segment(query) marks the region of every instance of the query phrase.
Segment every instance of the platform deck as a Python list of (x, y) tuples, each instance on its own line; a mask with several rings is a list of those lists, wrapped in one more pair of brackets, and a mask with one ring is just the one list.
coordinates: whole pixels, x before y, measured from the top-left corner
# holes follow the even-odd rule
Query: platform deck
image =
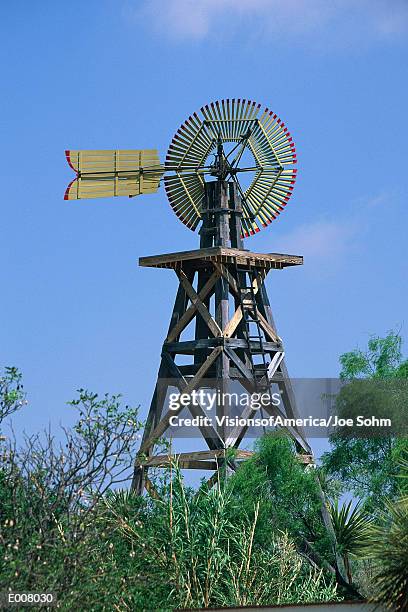
[(170, 268), (177, 269), (185, 262), (194, 262), (194, 267), (206, 266), (209, 261), (221, 263), (234, 263), (236, 260), (239, 265), (250, 265), (255, 267), (271, 269), (281, 269), (285, 267), (303, 264), (303, 256), (274, 253), (255, 253), (250, 251), (224, 247), (209, 247), (211, 248), (200, 249), (143, 257), (139, 258), (139, 265), (143, 267)]

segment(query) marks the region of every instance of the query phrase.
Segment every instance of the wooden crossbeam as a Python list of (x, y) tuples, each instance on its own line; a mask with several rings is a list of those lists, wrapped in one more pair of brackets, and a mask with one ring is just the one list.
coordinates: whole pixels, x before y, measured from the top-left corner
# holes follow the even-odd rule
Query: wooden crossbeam
[[(247, 430), (248, 426), (235, 425), (226, 441), (226, 447), (234, 447), (238, 442), (238, 444)], [(310, 454), (310, 447), (296, 428), (289, 425), (285, 428), (295, 440), (307, 454)], [(283, 419), (287, 418), (285, 415), (276, 405), (270, 404), (262, 407), (272, 416), (279, 416)], [(246, 420), (252, 418), (258, 411), (258, 409), (254, 409), (250, 406), (246, 406), (239, 418)]]
[(273, 378), (279, 366), (283, 360), (285, 354), (284, 351), (277, 351), (274, 355), (271, 361), (268, 366), (267, 371), (267, 375), (263, 377), (260, 381), (261, 386), (273, 381)]
[[(225, 327), (223, 331), (224, 337), (231, 337), (235, 331), (243, 317), (242, 309), (239, 305), (234, 314)], [(235, 281), (224, 265), (221, 269), (223, 274), (228, 282), (234, 294), (238, 297), (238, 288), (236, 282), (232, 282)], [(259, 288), (259, 283), (256, 277), (252, 283), (254, 295), (258, 292)]]
[[(225, 327), (223, 335), (228, 338), (232, 336), (243, 317), (241, 305), (240, 307), (239, 305), (234, 314)], [(257, 314), (259, 321), (261, 327), (269, 339), (276, 343), (280, 343), (280, 339), (274, 330), (263, 316), (258, 309)], [(253, 293), (256, 293), (255, 288)]]
[[(150, 467), (166, 464), (184, 462), (189, 460), (202, 461), (212, 459), (225, 458), (226, 450), (224, 449), (219, 449), (217, 450), (195, 451), (183, 453), (160, 455), (154, 457), (150, 457), (143, 461), (139, 461), (135, 464)], [(237, 449), (234, 455), (234, 459), (238, 460), (241, 459), (247, 459), (254, 454), (252, 451), (241, 449)]]
[(263, 316), (258, 309), (257, 314), (258, 318), (261, 326), (263, 330), (270, 339), (274, 342), (279, 343), (280, 339), (273, 328), (271, 327), (267, 321)]
[[(166, 352), (173, 353), (191, 355), (195, 354), (196, 351), (207, 349), (212, 349), (221, 344), (234, 349), (246, 349), (248, 345), (247, 341), (242, 338), (231, 338), (219, 339), (211, 338), (209, 339), (205, 339), (185, 341), (178, 342), (164, 343), (163, 348)], [(281, 347), (277, 343), (273, 342), (263, 341), (262, 343), (266, 352), (281, 351)], [(259, 342), (255, 340), (251, 340), (250, 344), (256, 348), (259, 348)]]
[(233, 349), (224, 347), (224, 351), (228, 356), (235, 364), (244, 377), (253, 382), (254, 378), (252, 371), (248, 369), (242, 360), (238, 356)]
[[(177, 466), (181, 469), (189, 469), (212, 470), (217, 470), (218, 466), (217, 462), (213, 461), (205, 460), (181, 459), (177, 461)], [(154, 461), (155, 462), (144, 464), (148, 468), (155, 467), (165, 468), (167, 467), (174, 466), (174, 462), (166, 458), (159, 460), (155, 456)]]
[[(176, 272), (180, 281), (192, 303), (196, 308), (210, 330), (213, 336), (217, 337), (222, 336), (222, 332), (220, 328), (215, 320), (211, 315), (208, 309), (205, 305), (202, 300), (193, 288), (187, 277), (184, 272), (181, 270)], [(214, 282), (219, 278), (219, 273), (217, 272), (217, 277)]]
[(314, 459), (313, 455), (309, 454), (298, 453), (297, 456), (298, 460), (302, 463), (306, 465), (313, 465), (314, 463)]
[(213, 261), (214, 266), (222, 276), (226, 279), (232, 290), (232, 291), (236, 297), (239, 297), (239, 288), (236, 280), (231, 274), (229, 271), (227, 266), (222, 263), (214, 262)]
[[(178, 383), (178, 387), (180, 392), (184, 393), (187, 386), (187, 382), (179, 368), (174, 361), (170, 354), (163, 351), (162, 354), (170, 373), (176, 384)], [(215, 428), (210, 425), (201, 425), (200, 423), (199, 428), (209, 447), (219, 448), (223, 446), (223, 442)], [(207, 416), (205, 412), (199, 404), (192, 404), (192, 403), (187, 406), (193, 417), (200, 417), (203, 419)]]
[(241, 305), (240, 307), (239, 305), (234, 314), (228, 322), (225, 328), (223, 333), (224, 337), (229, 338), (232, 336), (239, 324), (242, 319), (242, 312)]
[[(194, 316), (198, 308), (198, 302), (192, 302), (174, 326), (169, 332), (165, 342), (171, 342), (178, 338), (181, 333), (190, 322)], [(221, 277), (218, 271), (214, 271), (206, 283), (196, 297), (201, 304), (208, 295), (218, 279)], [(183, 287), (185, 290), (185, 285), (183, 282)], [(189, 284), (192, 289), (190, 282)], [(187, 295), (189, 295), (186, 290)], [(206, 309), (208, 314), (208, 310)]]
[[(181, 406), (175, 410), (169, 411), (161, 420), (150, 435), (148, 439), (141, 445), (139, 453), (145, 453), (154, 443), (164, 432), (169, 426), (170, 418), (180, 413), (184, 406)], [(207, 371), (218, 357), (222, 351), (222, 347), (216, 347), (210, 354), (191, 381), (186, 386), (183, 391), (183, 392), (188, 394), (196, 387)]]
[[(224, 459), (225, 457), (225, 450), (222, 455), (218, 454), (213, 457), (213, 460), (197, 458), (197, 457), (206, 455), (206, 452), (181, 453), (176, 455), (162, 455), (154, 457), (143, 463), (143, 467), (156, 468), (163, 468), (176, 465), (181, 469), (196, 469), (214, 471), (218, 470), (219, 465), (216, 460), (218, 457)], [(297, 460), (304, 465), (314, 465), (314, 460), (313, 455), (297, 453)], [(150, 480), (146, 476), (146, 489), (152, 497), (158, 499), (159, 495)], [(249, 451), (238, 451), (234, 459), (246, 460), (253, 456), (255, 452)], [(214, 482), (210, 479), (207, 484), (213, 486)]]
[[(214, 266), (227, 281), (233, 294), (237, 297), (239, 297), (239, 288), (235, 278), (230, 273), (227, 266), (221, 263), (214, 262)], [(230, 337), (234, 333), (238, 325), (242, 319), (242, 309), (240, 305), (236, 310), (233, 316), (228, 323), (224, 331), (224, 337)], [(280, 340), (275, 331), (269, 324), (269, 323), (258, 310), (258, 316), (262, 329), (273, 342), (279, 342)], [(259, 271), (257, 276), (252, 283), (254, 292), (255, 295), (266, 278), (267, 270), (261, 277)]]

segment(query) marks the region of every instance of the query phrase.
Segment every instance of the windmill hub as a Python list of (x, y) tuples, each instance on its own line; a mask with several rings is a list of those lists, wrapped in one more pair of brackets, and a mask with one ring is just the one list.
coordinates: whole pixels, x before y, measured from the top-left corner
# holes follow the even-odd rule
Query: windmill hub
[(217, 144), (217, 152), (214, 163), (210, 167), (210, 174), (216, 177), (220, 180), (227, 180), (228, 175), (232, 176), (233, 172), (236, 171), (228, 160), (228, 159), (224, 151), (222, 140), (219, 137)]

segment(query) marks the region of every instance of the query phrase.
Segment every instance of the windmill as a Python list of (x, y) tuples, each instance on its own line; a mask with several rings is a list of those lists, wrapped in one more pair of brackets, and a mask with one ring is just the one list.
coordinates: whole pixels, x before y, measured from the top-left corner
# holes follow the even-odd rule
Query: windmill
[[(66, 150), (67, 161), (77, 175), (64, 192), (66, 200), (121, 196), (133, 197), (156, 192), (163, 181), (169, 203), (180, 220), (193, 232), (199, 227), (200, 247), (194, 250), (169, 253), (140, 258), (139, 266), (173, 269), (178, 278), (178, 288), (167, 334), (162, 347), (160, 366), (131, 487), (141, 494), (145, 488), (154, 494), (154, 488), (148, 476), (149, 469), (168, 466), (172, 460), (171, 454), (155, 454), (158, 440), (171, 430), (171, 418), (185, 411), (200, 420), (199, 432), (204, 448), (198, 451), (177, 453), (180, 468), (211, 470), (213, 474), (208, 483), (213, 483), (220, 465), (234, 469), (252, 453), (239, 447), (249, 429), (245, 422), (258, 411), (250, 404), (241, 411), (236, 425), (210, 424), (202, 420), (206, 414), (204, 407), (196, 402), (170, 410), (165, 408), (169, 390), (172, 385), (185, 395), (212, 385), (225, 391), (232, 381), (239, 381), (249, 393), (262, 391), (271, 394), (272, 385), (278, 388), (282, 402), (278, 407), (270, 401), (264, 408), (268, 415), (298, 418), (292, 385), (285, 364), (283, 343), (276, 330), (265, 286), (266, 275), (271, 271), (304, 263), (301, 256), (273, 253), (261, 254), (244, 249), (244, 239), (267, 227), (284, 209), (291, 195), (296, 177), (296, 155), (294, 143), (286, 126), (275, 113), (257, 103), (243, 99), (228, 99), (211, 103), (192, 115), (181, 125), (170, 144), (165, 161), (161, 164), (157, 150)], [(312, 452), (302, 429), (288, 426), (300, 458), (305, 464), (313, 463)], [(221, 401), (215, 408), (219, 418), (227, 412)], [(183, 337), (192, 326), (194, 332), (189, 340)]]

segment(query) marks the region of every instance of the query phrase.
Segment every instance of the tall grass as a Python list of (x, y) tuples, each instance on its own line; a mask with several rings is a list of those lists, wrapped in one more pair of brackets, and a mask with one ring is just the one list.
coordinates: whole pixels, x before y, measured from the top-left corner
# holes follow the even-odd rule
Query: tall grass
[(145, 530), (140, 525), (140, 513), (132, 517), (128, 510), (132, 505), (132, 494), (114, 493), (106, 504), (111, 526), (125, 536), (135, 552), (135, 567), (148, 569), (143, 579), (149, 581), (150, 571), (154, 568), (155, 587), (167, 592), (167, 604), (169, 608), (258, 605), (331, 601), (338, 599), (334, 583), (326, 578), (321, 571), (313, 568), (301, 557), (287, 534), (283, 531), (271, 541), (264, 541), (262, 546), (255, 542), (255, 533), (258, 527), (259, 504), (255, 505), (251, 518), (245, 512), (237, 513), (236, 500), (220, 481), (209, 491), (202, 490), (196, 495), (186, 488), (177, 469), (164, 498), (152, 501), (150, 510), (145, 516)]

